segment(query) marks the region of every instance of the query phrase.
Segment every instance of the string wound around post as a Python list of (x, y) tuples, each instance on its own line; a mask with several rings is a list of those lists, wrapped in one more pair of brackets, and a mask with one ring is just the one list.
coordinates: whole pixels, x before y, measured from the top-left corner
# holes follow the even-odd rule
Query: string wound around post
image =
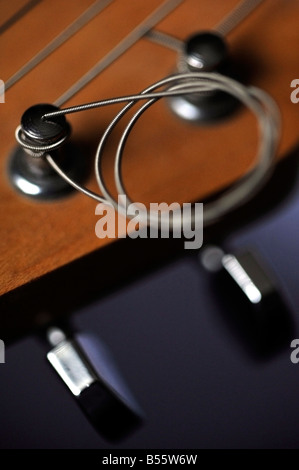
[[(100, 191), (100, 195), (83, 186), (72, 176), (71, 171), (75, 166), (74, 155), (71, 156), (70, 171), (66, 170), (55, 155), (57, 140), (60, 145), (59, 137), (63, 140), (67, 133), (62, 134), (56, 133), (56, 143), (39, 144), (31, 145), (24, 141), (24, 135), (29, 133), (22, 128), (17, 130), (17, 139), (23, 149), (39, 153), (44, 151), (43, 160), (47, 162), (49, 167), (59, 175), (63, 181), (79, 191), (97, 201), (111, 205), (128, 218), (127, 207), (118, 204), (118, 198), (113, 197), (107, 187), (103, 177), (102, 168), (102, 158), (109, 138), (113, 130), (123, 118), (127, 117), (127, 112), (140, 101), (146, 101), (137, 110), (130, 119), (120, 139), (115, 156), (114, 168), (115, 184), (118, 196), (126, 196), (127, 204), (134, 205), (123, 184), (122, 171), (122, 160), (125, 146), (129, 135), (137, 122), (146, 110), (160, 99), (183, 95), (217, 91), (221, 90), (231, 95), (247, 107), (255, 116), (258, 122), (259, 135), (260, 139), (255, 163), (242, 178), (237, 181), (215, 199), (204, 205), (204, 226), (211, 225), (250, 199), (265, 183), (271, 174), (278, 144), (280, 133), (280, 116), (277, 106), (271, 97), (261, 90), (254, 87), (248, 87), (231, 78), (218, 73), (202, 72), (190, 72), (176, 74), (165, 78), (151, 85), (138, 94), (108, 99), (67, 108), (48, 111), (44, 110), (44, 114), (39, 119), (42, 124), (62, 118), (67, 114), (85, 111), (118, 103), (127, 103), (113, 119), (104, 132), (97, 148), (95, 159), (95, 175)], [(181, 223), (181, 218), (179, 213), (178, 220), (174, 216), (173, 227)], [(147, 217), (143, 222), (149, 225), (154, 221)], [(191, 213), (191, 224), (196, 223), (194, 213)], [(29, 138), (33, 137), (31, 131)]]
[(21, 123), (17, 128), (15, 134), (16, 139), (19, 145), (13, 152), (9, 160), (8, 171), (9, 178), (12, 184), (17, 191), (27, 196), (42, 200), (48, 200), (59, 198), (69, 193), (72, 188), (66, 181), (62, 179), (46, 160), (46, 156), (50, 151), (55, 159), (63, 169), (75, 178), (81, 178), (83, 171), (83, 159), (74, 145), (67, 143), (71, 132), (71, 128), (64, 116), (60, 116), (54, 119), (43, 119), (44, 113), (56, 111), (60, 108), (50, 104), (37, 104), (26, 110), (21, 119)]

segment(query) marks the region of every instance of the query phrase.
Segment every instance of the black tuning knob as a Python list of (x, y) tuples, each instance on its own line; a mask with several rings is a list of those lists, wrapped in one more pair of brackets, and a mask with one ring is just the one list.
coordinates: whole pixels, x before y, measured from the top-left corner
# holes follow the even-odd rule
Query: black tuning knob
[(44, 119), (44, 114), (59, 110), (56, 106), (49, 104), (37, 104), (26, 110), (22, 116), (20, 125), (17, 130), (16, 135), (20, 145), (15, 148), (9, 160), (8, 173), (9, 179), (14, 188), (19, 192), (30, 197), (44, 200), (58, 198), (68, 194), (72, 188), (62, 177), (55, 172), (46, 160), (45, 156), (48, 152), (54, 157), (55, 161), (59, 162), (61, 168), (71, 177), (82, 179), (82, 175), (86, 175), (86, 166), (77, 149), (69, 143), (65, 144), (70, 134), (71, 130), (70, 126), (64, 116)]
[(70, 133), (70, 127), (64, 116), (56, 117), (52, 119), (44, 119), (43, 116), (47, 113), (53, 112), (59, 110), (56, 106), (49, 104), (39, 104), (31, 107), (25, 111), (21, 118), (21, 129), (27, 139), (33, 143), (39, 143), (45, 145), (49, 145), (67, 137)]
[[(190, 72), (215, 72), (230, 76), (233, 76), (229, 54), (229, 50), (226, 40), (220, 35), (213, 32), (201, 32), (191, 36), (185, 41), (183, 50), (178, 60), (178, 71), (183, 73)], [(207, 91), (183, 96), (170, 97), (169, 101), (171, 109), (180, 117), (188, 121), (201, 122), (211, 122), (225, 117), (231, 114), (239, 102), (231, 95), (222, 91)]]
[(184, 67), (185, 62), (185, 69), (197, 71), (201, 70), (208, 71), (221, 71), (224, 67), (228, 60), (228, 47), (226, 42), (223, 37), (215, 33), (209, 32), (204, 32), (193, 35), (187, 39), (183, 52), (182, 61), (179, 67)]

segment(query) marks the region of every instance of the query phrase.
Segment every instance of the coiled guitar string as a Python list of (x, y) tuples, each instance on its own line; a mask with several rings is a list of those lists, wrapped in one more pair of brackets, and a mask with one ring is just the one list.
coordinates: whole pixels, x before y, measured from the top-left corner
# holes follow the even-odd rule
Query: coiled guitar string
[[(214, 200), (204, 204), (204, 226), (211, 225), (232, 210), (240, 206), (249, 199), (263, 186), (270, 175), (275, 158), (280, 132), (280, 116), (278, 108), (273, 99), (265, 92), (255, 87), (248, 87), (231, 78), (216, 73), (198, 72), (177, 74), (162, 79), (151, 85), (138, 94), (103, 100), (58, 110), (44, 115), (43, 119), (52, 119), (58, 116), (92, 109), (123, 102), (128, 102), (116, 115), (106, 129), (98, 145), (95, 157), (95, 175), (101, 194), (98, 194), (79, 184), (67, 175), (48, 152), (52, 151), (61, 146), (63, 139), (58, 142), (48, 146), (34, 146), (27, 143), (20, 126), (16, 129), (16, 139), (24, 149), (39, 155), (43, 154), (48, 162), (57, 173), (77, 190), (99, 202), (108, 204), (127, 217), (134, 217), (127, 214), (128, 205), (138, 210), (140, 222), (149, 225), (158, 223), (163, 230), (163, 217), (156, 213), (141, 210), (137, 203), (133, 202), (126, 191), (122, 176), (122, 164), (124, 151), (128, 137), (136, 123), (147, 109), (162, 98), (181, 95), (196, 94), (208, 91), (216, 91), (220, 90), (230, 94), (242, 102), (256, 116), (259, 132), (259, 144), (255, 164), (249, 169), (245, 175)], [(129, 110), (141, 100), (145, 100), (141, 107), (134, 113), (120, 138), (115, 156), (114, 169), (114, 180), (118, 195), (117, 199), (112, 196), (105, 183), (102, 168), (102, 159), (107, 142), (113, 130), (127, 114)], [(182, 226), (182, 216), (181, 211), (174, 211), (171, 226), (172, 230)], [(192, 224), (200, 222), (196, 217), (200, 217), (194, 210), (190, 216)], [(120, 196), (125, 196), (125, 204), (121, 202)]]

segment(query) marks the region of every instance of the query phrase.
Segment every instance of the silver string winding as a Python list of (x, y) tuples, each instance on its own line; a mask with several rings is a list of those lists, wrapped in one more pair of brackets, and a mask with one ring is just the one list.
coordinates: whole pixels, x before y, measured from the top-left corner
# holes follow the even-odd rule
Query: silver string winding
[(61, 139), (54, 143), (49, 145), (39, 145), (41, 146), (32, 145), (28, 144), (24, 135), (21, 125), (19, 125), (16, 129), (15, 133), (15, 137), (17, 141), (23, 148), (28, 153), (34, 158), (38, 158), (42, 156), (47, 152), (53, 151), (56, 150), (61, 147), (68, 138), (69, 137), (69, 133), (61, 138)]
[[(135, 124), (149, 107), (162, 98), (170, 96), (221, 90), (234, 96), (242, 102), (257, 118), (260, 140), (255, 164), (248, 170), (246, 174), (214, 200), (204, 205), (204, 227), (211, 225), (229, 212), (245, 203), (263, 186), (271, 174), (278, 144), (280, 132), (280, 114), (277, 106), (273, 99), (265, 92), (255, 87), (247, 87), (233, 79), (216, 73), (196, 72), (191, 72), (169, 76), (149, 86), (139, 94), (135, 95), (104, 100), (64, 109), (46, 114), (44, 118), (81, 111), (92, 108), (123, 102), (128, 102), (117, 114), (106, 129), (98, 145), (95, 157), (95, 175), (101, 194), (97, 194), (72, 180), (59, 166), (48, 152), (53, 150), (53, 145), (42, 147), (24, 145), (20, 128), (16, 132), (18, 142), (26, 149), (39, 153), (43, 153), (48, 162), (56, 172), (77, 190), (99, 202), (110, 205), (127, 217), (127, 205), (131, 205), (138, 210), (140, 220), (147, 225), (154, 223), (163, 228), (163, 218), (156, 214), (141, 211), (139, 205), (131, 200), (124, 186), (122, 175), (122, 162), (126, 142)], [(146, 100), (129, 121), (120, 139), (115, 156), (114, 171), (114, 180), (118, 196), (125, 196), (127, 204), (121, 204), (111, 194), (106, 186), (103, 176), (101, 163), (106, 144), (114, 128), (133, 106), (141, 100)], [(181, 211), (173, 212), (172, 229), (182, 226)], [(191, 215), (191, 224), (198, 223), (194, 211)], [(156, 91), (161, 87), (163, 91)], [(62, 143), (58, 142), (54, 148)]]

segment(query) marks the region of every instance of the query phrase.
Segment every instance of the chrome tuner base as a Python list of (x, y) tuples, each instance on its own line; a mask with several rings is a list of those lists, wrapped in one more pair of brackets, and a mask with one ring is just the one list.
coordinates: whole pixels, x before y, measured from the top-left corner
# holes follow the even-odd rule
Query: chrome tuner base
[(238, 108), (239, 104), (235, 98), (223, 92), (216, 92), (214, 95), (209, 97), (201, 96), (196, 99), (182, 96), (168, 98), (168, 105), (174, 114), (183, 120), (195, 123), (211, 123), (222, 119), (230, 115)]
[[(227, 43), (223, 36), (215, 32), (209, 31), (202, 31), (187, 38), (182, 51), (178, 58), (177, 68), (179, 73), (194, 72), (216, 72), (228, 76), (233, 76), (231, 62)], [(197, 123), (211, 123), (229, 116), (239, 105), (238, 100), (233, 96), (223, 91), (218, 90), (216, 91), (209, 91), (181, 96), (175, 96), (168, 98), (168, 103), (171, 110), (179, 117), (187, 121)]]
[[(22, 194), (29, 197), (42, 200), (49, 200), (61, 198), (73, 191), (73, 187), (69, 184), (54, 171), (43, 157), (39, 158), (33, 158), (29, 155), (20, 147), (16, 147), (10, 157), (8, 165), (8, 177), (13, 187)], [(54, 158), (59, 158), (61, 168), (71, 177), (77, 180), (82, 180), (82, 176), (86, 175), (86, 169), (83, 157), (76, 147), (68, 144), (63, 149), (63, 155), (59, 155), (60, 150), (52, 154)]]

